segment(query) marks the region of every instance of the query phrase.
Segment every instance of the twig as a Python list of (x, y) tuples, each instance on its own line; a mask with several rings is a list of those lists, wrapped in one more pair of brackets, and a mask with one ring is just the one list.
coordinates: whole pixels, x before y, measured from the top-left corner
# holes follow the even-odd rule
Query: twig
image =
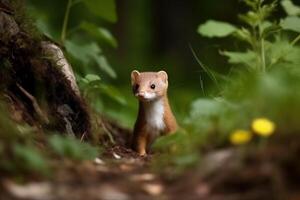
[(103, 130), (108, 136), (112, 144), (115, 144), (115, 141), (111, 133), (107, 128), (105, 124), (102, 119), (100, 119), (100, 123)]
[(80, 139), (80, 141), (83, 141), (85, 137), (87, 132), (85, 131), (82, 135)]
[(31, 100), (32, 104), (34, 108), (34, 109), (38, 115), (43, 121), (44, 122), (48, 124), (49, 122), (49, 120), (47, 116), (43, 113), (34, 96), (33, 96), (25, 90), (22, 86), (17, 83), (17, 86), (24, 95)]

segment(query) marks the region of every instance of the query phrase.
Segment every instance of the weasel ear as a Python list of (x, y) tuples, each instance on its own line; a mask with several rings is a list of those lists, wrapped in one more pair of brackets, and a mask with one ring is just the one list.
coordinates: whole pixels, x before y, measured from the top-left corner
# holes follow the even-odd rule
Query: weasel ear
[(140, 74), (141, 73), (136, 70), (133, 70), (131, 73), (131, 83), (134, 84), (135, 83), (137, 78)]
[(166, 72), (164, 71), (159, 71), (158, 74), (158, 76), (165, 82), (169, 81), (168, 80), (168, 76)]

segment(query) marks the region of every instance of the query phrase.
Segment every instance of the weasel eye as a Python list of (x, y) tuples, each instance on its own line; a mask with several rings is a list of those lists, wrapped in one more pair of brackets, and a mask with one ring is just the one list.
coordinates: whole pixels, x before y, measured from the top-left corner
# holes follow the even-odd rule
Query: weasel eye
[(155, 89), (155, 84), (151, 84), (150, 88), (153, 89)]

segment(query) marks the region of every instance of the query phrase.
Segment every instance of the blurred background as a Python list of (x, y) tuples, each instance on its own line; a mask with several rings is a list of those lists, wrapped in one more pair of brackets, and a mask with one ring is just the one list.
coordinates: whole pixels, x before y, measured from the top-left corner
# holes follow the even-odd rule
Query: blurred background
[[(192, 52), (193, 50), (201, 62), (217, 72), (225, 75), (229, 73), (229, 68), (226, 58), (219, 55), (219, 51), (223, 49), (236, 49), (243, 50), (244, 46), (227, 39), (208, 39), (197, 34), (197, 27), (209, 19), (229, 22), (235, 24), (242, 23), (236, 15), (248, 10), (246, 5), (237, 0), (215, 0), (212, 4), (211, 0), (195, 0), (187, 1), (175, 0), (171, 1), (161, 0), (147, 0), (141, 1), (137, 0), (119, 1), (115, 1), (115, 14), (111, 17), (109, 12), (106, 18), (91, 12), (85, 12), (85, 6), (80, 2), (73, 5), (70, 14), (68, 28), (68, 37), (73, 40), (82, 40), (86, 37), (91, 37), (83, 32), (77, 31), (78, 25), (87, 22), (109, 29), (112, 39), (108, 42), (99, 41), (102, 50), (110, 66), (116, 73), (116, 77), (111, 77), (90, 63), (85, 66), (73, 59), (72, 65), (77, 75), (82, 76), (92, 73), (99, 75), (104, 82), (115, 86), (119, 91), (123, 104), (115, 103), (102, 97), (102, 101), (97, 106), (100, 110), (105, 112), (113, 118), (120, 119), (125, 126), (132, 127), (137, 111), (137, 102), (131, 94), (130, 81), (130, 72), (134, 69), (141, 71), (149, 71), (166, 70), (169, 75), (169, 91), (171, 103), (180, 122), (185, 117), (190, 107), (192, 100), (212, 93), (213, 83), (200, 66)], [(28, 0), (28, 7), (34, 18), (38, 27), (58, 42), (60, 35), (65, 12), (68, 2), (58, 0), (50, 1)], [(277, 18), (285, 14), (279, 6), (272, 17)], [(91, 1), (97, 9), (97, 1)]]

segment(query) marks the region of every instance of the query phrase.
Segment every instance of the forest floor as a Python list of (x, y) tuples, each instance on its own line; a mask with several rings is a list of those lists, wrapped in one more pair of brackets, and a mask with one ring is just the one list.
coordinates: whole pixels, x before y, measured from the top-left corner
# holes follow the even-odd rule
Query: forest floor
[(35, 200), (70, 200), (93, 199), (106, 200), (153, 199), (182, 199), (235, 200), (292, 199), (300, 199), (299, 185), (300, 175), (299, 163), (300, 143), (299, 138), (281, 137), (275, 139), (267, 148), (261, 149), (255, 147), (245, 150), (230, 148), (215, 150), (204, 155), (200, 165), (173, 176), (172, 170), (166, 173), (166, 169), (153, 169), (151, 162), (153, 155), (141, 157), (131, 150), (118, 145), (107, 148), (101, 156), (93, 161), (88, 161), (77, 163), (73, 161), (63, 160), (56, 161), (52, 164), (54, 168), (52, 177), (46, 180), (38, 177), (31, 177), (20, 185), (18, 180), (7, 178), (1, 180), (0, 200), (18, 200), (22, 199)]

